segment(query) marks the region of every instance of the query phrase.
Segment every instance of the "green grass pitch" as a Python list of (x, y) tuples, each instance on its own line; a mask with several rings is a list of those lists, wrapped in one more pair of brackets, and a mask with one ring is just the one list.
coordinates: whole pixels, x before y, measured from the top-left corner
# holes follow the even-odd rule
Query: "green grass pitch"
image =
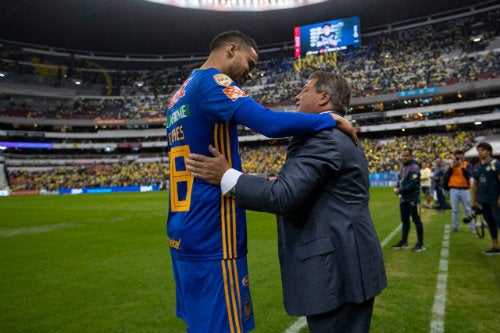
[[(0, 197), (0, 333), (31, 332), (38, 333), (75, 332), (185, 332), (184, 324), (175, 317), (175, 292), (165, 229), (167, 210), (167, 191), (149, 193), (136, 193), (14, 197)], [(389, 188), (372, 188), (371, 213), (381, 242), (387, 241), (383, 249), (389, 286), (376, 300), (371, 333), (431, 332), (431, 322), (443, 253), (441, 248), (446, 225), (451, 223), (451, 212), (440, 214), (432, 210), (422, 211), (427, 251), (419, 253), (391, 249), (390, 245), (399, 240), (399, 231), (390, 239), (391, 234), (400, 225), (398, 199)], [(444, 325), (444, 332), (497, 332), (499, 327), (500, 291), (500, 256), (490, 258), (481, 253), (492, 245), (488, 233), (483, 240), (470, 233), (461, 225), (461, 231), (450, 234), (444, 316), (441, 320)], [(275, 216), (268, 214), (248, 211), (248, 215), (250, 277), (256, 324), (255, 333), (284, 333), (298, 319), (287, 315), (283, 308), (277, 253)], [(412, 225), (410, 243), (415, 244), (415, 230)], [(300, 333), (308, 332), (307, 328), (301, 328)]]

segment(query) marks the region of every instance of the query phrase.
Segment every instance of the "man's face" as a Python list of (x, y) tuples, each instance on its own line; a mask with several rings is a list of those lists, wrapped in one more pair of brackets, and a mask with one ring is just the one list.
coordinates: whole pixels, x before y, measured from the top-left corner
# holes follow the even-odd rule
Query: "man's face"
[(455, 159), (456, 161), (460, 161), (460, 162), (464, 160), (464, 154), (455, 154)]
[(318, 110), (320, 100), (324, 93), (316, 93), (315, 87), (317, 79), (313, 79), (308, 81), (300, 93), (295, 96), (296, 106), (296, 111), (303, 113), (317, 113), (322, 112)]
[(477, 150), (479, 159), (485, 159), (489, 157), (490, 156), (490, 152), (487, 150), (481, 147), (478, 147)]
[(401, 156), (403, 163), (405, 163), (409, 161), (410, 159), (411, 161), (412, 155), (408, 152), (410, 151), (404, 150), (403, 149)]
[(234, 55), (228, 68), (227, 75), (240, 86), (253, 77), (251, 72), (255, 69), (256, 64), (258, 60), (258, 55), (254, 48), (249, 47), (247, 46), (237, 45), (234, 49)]

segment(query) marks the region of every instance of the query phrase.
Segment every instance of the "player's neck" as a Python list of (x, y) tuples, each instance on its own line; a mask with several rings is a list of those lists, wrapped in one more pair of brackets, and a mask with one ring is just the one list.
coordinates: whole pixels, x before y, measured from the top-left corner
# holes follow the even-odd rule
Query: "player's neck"
[(200, 68), (201, 69), (206, 69), (213, 68), (217, 69), (222, 72), (223, 72), (224, 68), (221, 64), (223, 64), (223, 62), (220, 57), (223, 56), (216, 52), (212, 52), (207, 59)]
[(208, 60), (200, 67), (200, 69), (204, 69), (215, 68), (220, 70), (222, 69), (217, 66), (215, 66), (215, 62)]

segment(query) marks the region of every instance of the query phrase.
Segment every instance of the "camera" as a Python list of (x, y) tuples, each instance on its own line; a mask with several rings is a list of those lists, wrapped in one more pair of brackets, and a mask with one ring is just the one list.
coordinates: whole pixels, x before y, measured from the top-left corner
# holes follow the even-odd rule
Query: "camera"
[(477, 207), (468, 215), (468, 216), (463, 219), (463, 223), (467, 224), (474, 220), (478, 214), (479, 215), (482, 214), (481, 208)]

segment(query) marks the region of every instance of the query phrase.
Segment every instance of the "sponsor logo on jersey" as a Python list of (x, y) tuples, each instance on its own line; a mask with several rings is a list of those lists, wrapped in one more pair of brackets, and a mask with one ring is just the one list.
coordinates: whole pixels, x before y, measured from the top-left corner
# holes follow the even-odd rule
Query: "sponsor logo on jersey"
[(246, 301), (244, 305), (244, 310), (245, 316), (247, 319), (251, 317), (252, 315), (252, 306), (251, 301)]
[(228, 97), (233, 101), (235, 101), (240, 98), (248, 96), (243, 90), (236, 86), (230, 86), (223, 89), (224, 94)]
[(242, 285), (245, 286), (249, 286), (249, 280), (248, 275), (244, 277), (243, 277), (241, 281)]
[(182, 105), (171, 113), (168, 117), (167, 120), (167, 127), (171, 127), (174, 124), (179, 120), (183, 118), (188, 117), (190, 116), (189, 105), (187, 104), (183, 104), (185, 105)]
[(174, 94), (167, 108), (171, 108), (177, 101), (185, 95), (185, 89), (188, 83), (190, 82), (191, 78), (188, 78), (183, 84), (179, 90)]
[(227, 87), (233, 82), (231, 78), (224, 74), (215, 74), (213, 77), (216, 83), (219, 85)]
[(175, 249), (178, 250), (180, 249), (181, 241), (181, 239), (177, 240), (171, 239), (169, 239), (169, 245), (170, 247)]

